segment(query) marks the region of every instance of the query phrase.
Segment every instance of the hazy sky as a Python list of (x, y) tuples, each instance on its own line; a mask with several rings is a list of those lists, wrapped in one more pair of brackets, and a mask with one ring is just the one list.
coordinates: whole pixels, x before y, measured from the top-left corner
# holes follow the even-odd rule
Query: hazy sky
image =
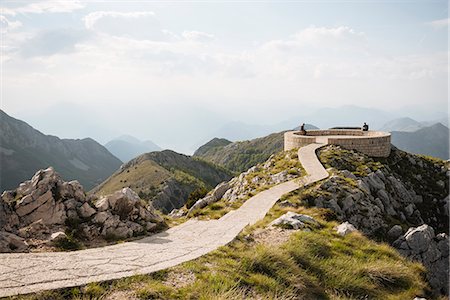
[(447, 112), (448, 56), (448, 1), (266, 1), (262, 2), (184, 1), (1, 1), (2, 65), (2, 109), (13, 116), (23, 119), (42, 131), (65, 137), (82, 137), (89, 135), (103, 142), (116, 135), (125, 133), (169, 145), (168, 140), (184, 136), (189, 131), (197, 131), (199, 138), (231, 121), (239, 121), (256, 124), (273, 124), (300, 115), (307, 110), (327, 106), (332, 107), (351, 104), (405, 113), (421, 111), (429, 113)]

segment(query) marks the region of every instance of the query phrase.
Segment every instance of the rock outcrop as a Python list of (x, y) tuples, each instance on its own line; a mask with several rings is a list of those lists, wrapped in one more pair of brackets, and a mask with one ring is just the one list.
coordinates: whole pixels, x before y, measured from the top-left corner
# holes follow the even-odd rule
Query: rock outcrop
[[(401, 151), (393, 147), (390, 157), (376, 160), (355, 151), (346, 150), (336, 146), (326, 146), (320, 153), (320, 160), (331, 174), (329, 178), (317, 184), (298, 190), (298, 201), (291, 201), (291, 206), (306, 205), (329, 209), (337, 220), (344, 223), (340, 225), (342, 234), (356, 229), (369, 236), (392, 243), (406, 256), (421, 262), (427, 268), (429, 283), (435, 291), (448, 294), (448, 247), (449, 163), (436, 159), (418, 156)], [(403, 236), (405, 227), (414, 227)], [(445, 232), (435, 235), (435, 232)]]
[(188, 213), (192, 212), (193, 210), (205, 207), (210, 204), (216, 202), (221, 199), (230, 187), (230, 184), (227, 182), (223, 182), (216, 186), (216, 188), (212, 191), (205, 197), (196, 201), (194, 205), (190, 208)]
[(343, 223), (337, 226), (335, 229), (339, 235), (344, 236), (345, 236), (353, 232), (356, 232), (357, 230), (352, 224), (346, 221), (346, 222)]
[(76, 235), (81, 242), (115, 238), (123, 239), (142, 234), (155, 229), (159, 225), (164, 223), (151, 206), (142, 201), (134, 191), (128, 188), (123, 189), (97, 200), (86, 195), (81, 185), (76, 181), (64, 182), (52, 167), (44, 170), (39, 170), (31, 179), (21, 184), (17, 189), (3, 192), (0, 201), (0, 252), (25, 251), (43, 246), (48, 247), (55, 243)]
[(303, 228), (312, 226), (315, 227), (319, 226), (319, 223), (312, 217), (307, 215), (295, 213), (293, 212), (288, 212), (276, 219), (269, 224), (272, 226), (276, 226), (284, 228), (293, 229), (295, 230)]
[[(303, 171), (299, 162), (296, 151), (282, 152), (276, 155), (271, 155), (267, 161), (252, 167), (246, 171), (233, 178), (229, 181), (220, 183), (216, 188), (209, 193), (204, 198), (197, 200), (195, 204), (189, 209), (189, 213), (207, 206), (222, 199), (229, 205), (237, 201), (243, 201), (261, 191), (270, 187), (299, 177)], [(174, 214), (178, 213), (177, 210)]]
[(435, 235), (434, 229), (425, 224), (418, 227), (412, 227), (403, 235), (394, 242), (392, 246), (396, 247), (401, 254), (411, 259), (422, 263), (428, 270), (427, 275), (429, 284), (436, 294), (442, 293), (448, 295), (449, 271), (449, 239), (447, 234), (443, 233)]
[[(418, 226), (426, 223), (440, 231), (448, 231), (448, 177), (446, 173), (448, 168), (436, 162), (393, 149), (390, 157), (380, 163), (354, 151), (343, 150), (335, 146), (327, 146), (321, 153), (321, 159), (327, 166), (332, 174), (329, 178), (305, 191), (303, 201), (309, 205), (332, 210), (340, 222), (347, 221), (354, 225), (357, 229), (370, 236), (384, 237), (394, 224), (406, 224), (410, 226)], [(407, 172), (409, 167), (415, 170)]]

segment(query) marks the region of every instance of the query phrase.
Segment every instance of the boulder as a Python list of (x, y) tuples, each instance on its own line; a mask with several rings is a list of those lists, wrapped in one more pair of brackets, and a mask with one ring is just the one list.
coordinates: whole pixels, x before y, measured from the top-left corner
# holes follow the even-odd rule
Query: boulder
[(94, 216), (93, 221), (98, 224), (104, 224), (107, 219), (113, 215), (109, 212), (103, 211), (100, 212), (99, 212)]
[(95, 207), (96, 207), (98, 211), (104, 211), (108, 210), (110, 206), (109, 205), (109, 201), (107, 197), (102, 197), (95, 203)]
[(353, 232), (358, 231), (353, 225), (346, 221), (335, 228), (338, 234), (342, 236), (345, 236)]
[(169, 214), (169, 216), (175, 218), (179, 218), (185, 215), (186, 215), (187, 212), (185, 210), (181, 209), (173, 209)]
[(283, 215), (272, 222), (271, 221), (270, 226), (279, 226), (279, 227), (295, 229), (295, 230), (306, 227), (307, 224), (315, 226), (318, 226), (319, 224), (315, 219), (307, 215), (300, 214), (292, 212), (288, 212)]
[(86, 202), (78, 209), (79, 215), (83, 218), (88, 218), (95, 214), (96, 212), (96, 210), (90, 206), (88, 202)]
[(390, 241), (394, 241), (398, 238), (403, 234), (403, 230), (401, 226), (399, 225), (395, 225), (387, 232), (387, 236)]
[(448, 249), (449, 245), (449, 241), (448, 236), (444, 233), (436, 235), (433, 228), (426, 224), (416, 227), (412, 227), (403, 235), (398, 238), (392, 245), (404, 256), (417, 261), (423, 264), (427, 270), (427, 278), (429, 283), (435, 294), (443, 294), (448, 295), (449, 265), (449, 253)]
[(430, 243), (435, 236), (433, 228), (425, 224), (416, 228), (409, 228), (404, 237), (410, 249), (416, 254), (421, 253), (428, 249)]
[(230, 187), (229, 182), (223, 182), (216, 186), (217, 187), (213, 190), (212, 194), (216, 201), (220, 200), (226, 192)]
[(17, 252), (22, 252), (27, 250), (28, 249), (28, 245), (24, 239), (16, 235), (4, 231), (0, 231), (0, 253)]
[(194, 205), (189, 209), (188, 214), (195, 210), (196, 209), (200, 209), (205, 207), (210, 204), (218, 201), (224, 197), (224, 196), (230, 188), (230, 183), (228, 182), (223, 182), (218, 185), (217, 185), (213, 191), (203, 198), (196, 201)]
[(64, 232), (60, 231), (58, 232), (52, 233), (50, 237), (50, 241), (53, 242), (58, 242), (66, 239), (67, 237), (67, 236)]

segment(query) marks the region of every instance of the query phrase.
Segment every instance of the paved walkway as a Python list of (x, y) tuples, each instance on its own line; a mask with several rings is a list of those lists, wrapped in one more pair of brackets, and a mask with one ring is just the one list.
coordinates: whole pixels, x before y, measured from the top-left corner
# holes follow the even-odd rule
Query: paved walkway
[(69, 252), (34, 253), (0, 254), (0, 297), (81, 285), (93, 282), (116, 279), (139, 274), (146, 274), (170, 267), (197, 258), (230, 242), (240, 233), (245, 226), (253, 224), (264, 217), (269, 209), (277, 202), (282, 195), (299, 188), (300, 185), (307, 184), (326, 178), (328, 174), (316, 157), (315, 151), (326, 144), (311, 144), (299, 149), (299, 159), (308, 175), (298, 180), (294, 180), (280, 184), (260, 193), (249, 199), (238, 209), (230, 212), (218, 220), (203, 221), (191, 220), (158, 234), (136, 241), (98, 248)]

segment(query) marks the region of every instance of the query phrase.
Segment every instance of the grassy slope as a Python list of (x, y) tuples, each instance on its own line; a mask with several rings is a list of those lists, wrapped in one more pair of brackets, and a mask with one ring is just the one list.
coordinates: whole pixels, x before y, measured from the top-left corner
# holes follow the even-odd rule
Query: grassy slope
[(165, 180), (171, 176), (170, 172), (151, 160), (145, 160), (136, 165), (124, 168), (123, 171), (113, 176), (103, 184), (96, 194), (101, 195), (105, 195), (110, 194), (124, 187), (129, 187), (138, 193), (142, 191), (147, 192), (152, 187), (157, 187), (162, 184)]
[[(270, 176), (278, 173), (284, 170), (295, 170), (295, 175), (299, 177), (306, 175), (298, 159), (297, 150), (295, 149), (289, 152), (280, 152), (274, 156), (274, 165), (268, 169), (263, 169), (262, 164), (256, 165), (260, 168), (258, 171), (249, 174), (245, 176), (245, 179), (248, 183), (245, 189), (253, 191), (243, 198), (235, 201), (231, 203), (223, 200), (224, 199), (210, 205), (192, 212), (192, 216), (202, 219), (218, 219), (230, 211), (237, 209), (249, 198), (256, 194), (273, 186), (268, 184), (261, 184), (253, 183), (252, 179), (256, 177), (267, 180)], [(179, 222), (181, 218), (175, 221)]]
[[(262, 221), (242, 233), (230, 244), (202, 257), (175, 267), (148, 275), (137, 276), (109, 282), (90, 284), (84, 287), (45, 292), (30, 296), (16, 297), (12, 299), (100, 299), (110, 294), (131, 296), (140, 299), (310, 299), (413, 299), (416, 295), (426, 295), (426, 285), (423, 278), (424, 270), (420, 265), (402, 258), (396, 251), (385, 244), (378, 244), (357, 233), (342, 237), (336, 234), (332, 228), (337, 224), (328, 219), (327, 210), (299, 208), (290, 210), (314, 216), (322, 226), (311, 231), (294, 231), (287, 242), (269, 246), (252, 241), (252, 232), (259, 228), (265, 227), (268, 223), (289, 209), (275, 206)], [(170, 277), (180, 277), (181, 281), (175, 285)]]
[(269, 135), (265, 137), (255, 139), (248, 141), (235, 142), (224, 146), (220, 145), (220, 146), (211, 147), (205, 150), (200, 147), (201, 151), (196, 151), (195, 155), (232, 171), (240, 173), (257, 164), (263, 162), (268, 159), (269, 156), (282, 150), (283, 148), (283, 132), (282, 132)]
[[(135, 297), (139, 299), (245, 299), (249, 298), (266, 299), (412, 299), (416, 296), (424, 296), (431, 300), (424, 277), (425, 270), (420, 264), (414, 263), (400, 256), (395, 249), (384, 243), (377, 243), (357, 233), (342, 237), (336, 234), (333, 228), (337, 224), (329, 210), (301, 206), (303, 193), (308, 190), (299, 190), (282, 197), (282, 201), (287, 200), (298, 208), (281, 207), (277, 204), (271, 209), (265, 218), (254, 226), (246, 229), (230, 244), (199, 258), (172, 268), (148, 275), (137, 276), (101, 283), (95, 283), (82, 287), (45, 292), (29, 296), (14, 297), (17, 299), (102, 299), (108, 296)], [(273, 245), (255, 242), (255, 234), (286, 211), (293, 211), (313, 216), (322, 226), (310, 231), (291, 231), (291, 235), (287, 241)], [(327, 157), (321, 156), (321, 160), (328, 166), (339, 164), (361, 175), (367, 171), (365, 166), (369, 165), (373, 169), (382, 167), (382, 162), (372, 160), (364, 161), (353, 161), (350, 156), (333, 151)], [(217, 217), (222, 215), (225, 204), (218, 202), (219, 209), (206, 208), (203, 214), (208, 217)], [(274, 168), (285, 168), (288, 161), (280, 159)], [(349, 186), (355, 183), (346, 182)]]
[(194, 156), (202, 156), (208, 152), (215, 148), (220, 148), (232, 143), (232, 142), (226, 139), (220, 138), (214, 138), (208, 142), (200, 147), (195, 151)]
[[(144, 154), (134, 159), (123, 165), (121, 169), (115, 173), (103, 183), (90, 192), (99, 196), (109, 194), (124, 187), (129, 187), (136, 191), (141, 198), (145, 200), (152, 201), (155, 207), (167, 214), (171, 209), (180, 207), (186, 202), (191, 192), (199, 189), (203, 189), (207, 190), (211, 189), (221, 182), (231, 179), (231, 173), (220, 167), (200, 159), (180, 154), (169, 150), (159, 152), (153, 152)], [(160, 191), (167, 191), (162, 193), (168, 197), (162, 197)]]

